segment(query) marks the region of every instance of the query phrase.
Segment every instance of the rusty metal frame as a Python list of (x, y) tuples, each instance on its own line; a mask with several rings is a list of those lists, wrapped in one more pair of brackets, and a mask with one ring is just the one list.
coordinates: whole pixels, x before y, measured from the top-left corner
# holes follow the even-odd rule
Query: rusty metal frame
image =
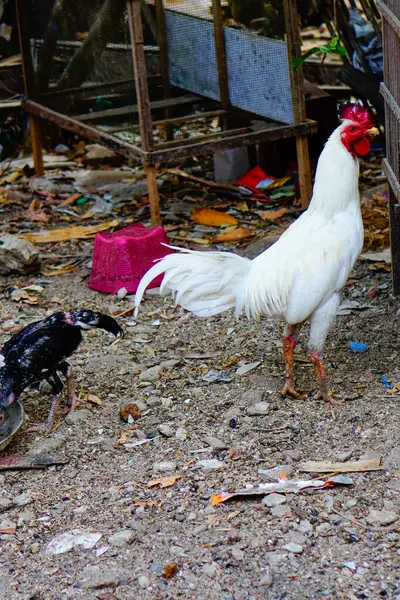
[[(223, 120), (223, 131), (216, 134), (206, 134), (193, 140), (175, 141), (167, 138), (167, 142), (155, 144), (153, 136), (154, 124), (165, 126), (167, 133), (174, 122), (185, 122), (201, 117), (202, 113), (174, 119), (171, 111), (177, 104), (187, 104), (210, 101), (198, 96), (185, 94), (177, 98), (172, 98), (169, 84), (167, 47), (162, 0), (155, 0), (160, 39), (161, 63), (161, 77), (148, 76), (146, 66), (140, 4), (142, 0), (127, 0), (128, 16), (137, 104), (69, 117), (40, 103), (42, 98), (33, 93), (33, 85), (27, 84), (26, 95), (23, 105), (35, 126), (41, 121), (49, 121), (84, 138), (101, 143), (123, 156), (139, 160), (145, 167), (148, 184), (152, 224), (161, 223), (158, 189), (156, 181), (156, 165), (161, 162), (184, 158), (191, 155), (206, 154), (230, 148), (295, 137), (297, 148), (302, 204), (303, 209), (307, 207), (311, 194), (311, 177), (309, 161), (307, 136), (317, 131), (317, 123), (306, 119), (303, 89), (303, 78), (301, 70), (291, 76), (294, 122), (292, 126), (266, 122), (265, 128), (255, 131), (247, 127), (228, 128), (230, 114), (229, 93), (220, 0), (213, 0), (214, 36), (218, 60), (218, 72), (221, 102), (220, 109), (207, 112), (220, 116)], [(142, 147), (124, 141), (113, 135), (119, 128), (107, 133), (89, 123), (105, 117), (121, 116), (129, 114), (138, 114)], [(293, 60), (300, 50), (300, 35), (295, 0), (284, 0), (289, 66), (291, 74)], [(164, 100), (150, 101), (149, 90), (150, 81), (155, 79), (164, 83)], [(29, 63), (27, 44), (20, 36), (24, 65)], [(153, 121), (152, 113), (154, 109), (164, 109), (164, 120)], [(80, 88), (76, 93), (85, 93), (85, 88)], [(36, 134), (36, 143), (41, 138)]]

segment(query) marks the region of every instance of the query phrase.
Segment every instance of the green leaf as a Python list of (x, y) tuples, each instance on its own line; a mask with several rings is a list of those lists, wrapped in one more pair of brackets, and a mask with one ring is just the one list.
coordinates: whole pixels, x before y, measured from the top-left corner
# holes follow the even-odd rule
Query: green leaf
[(341, 56), (345, 56), (347, 53), (345, 47), (340, 44), (338, 44), (336, 48), (336, 54), (340, 55)]
[(332, 47), (325, 45), (323, 45), (319, 47), (319, 49), (320, 51), (326, 54), (332, 54), (335, 52), (330, 48)]
[(293, 70), (296, 71), (306, 59), (310, 56), (314, 54), (320, 53), (320, 48), (316, 47), (309, 49), (305, 54), (304, 54), (296, 58), (293, 62)]
[(340, 37), (336, 36), (332, 39), (330, 46), (331, 49), (336, 49), (339, 43), (339, 38)]

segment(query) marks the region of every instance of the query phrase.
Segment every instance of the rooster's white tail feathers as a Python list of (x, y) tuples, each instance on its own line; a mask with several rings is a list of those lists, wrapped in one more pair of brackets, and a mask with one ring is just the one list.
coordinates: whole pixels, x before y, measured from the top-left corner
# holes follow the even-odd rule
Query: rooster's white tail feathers
[(242, 312), (244, 305), (245, 280), (250, 270), (251, 261), (247, 259), (228, 252), (201, 252), (178, 248), (170, 246), (179, 252), (167, 255), (156, 264), (145, 274), (140, 283), (135, 297), (136, 315), (145, 290), (154, 278), (163, 273), (164, 277), (160, 290), (161, 293), (164, 289), (170, 290), (176, 303), (200, 317), (209, 317), (234, 308), (236, 316)]

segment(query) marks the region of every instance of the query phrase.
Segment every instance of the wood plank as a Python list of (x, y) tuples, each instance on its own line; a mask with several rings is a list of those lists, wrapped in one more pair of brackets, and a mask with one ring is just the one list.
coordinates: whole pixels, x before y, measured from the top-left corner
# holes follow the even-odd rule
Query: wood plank
[(376, 0), (377, 7), (381, 13), (382, 17), (389, 23), (392, 28), (397, 34), (400, 38), (400, 20), (386, 5), (382, 0)]
[(264, 130), (252, 131), (239, 135), (227, 136), (222, 139), (202, 142), (200, 137), (199, 142), (194, 142), (188, 145), (159, 150), (157, 146), (151, 154), (151, 160), (155, 162), (161, 162), (171, 160), (184, 158), (190, 155), (210, 154), (217, 151), (240, 146), (255, 144), (261, 142), (266, 142), (313, 133), (317, 132), (317, 122), (308, 120), (298, 125), (278, 125), (271, 123)]
[(21, 106), (29, 113), (37, 116), (41, 118), (52, 122), (62, 128), (73, 132), (82, 137), (95, 142), (101, 143), (124, 156), (129, 157), (135, 157), (144, 162), (147, 155), (141, 148), (114, 137), (105, 132), (103, 132), (93, 126), (81, 123), (70, 117), (61, 114), (45, 106), (30, 100), (24, 100)]
[[(138, 104), (135, 105), (130, 105), (122, 107), (77, 115), (72, 116), (74, 119), (80, 121), (91, 121), (100, 120), (106, 118), (122, 116), (129, 114), (138, 114)], [(203, 99), (196, 95), (188, 95), (180, 97), (155, 101), (150, 104), (152, 110), (161, 109), (170, 106), (189, 104), (201, 101)]]

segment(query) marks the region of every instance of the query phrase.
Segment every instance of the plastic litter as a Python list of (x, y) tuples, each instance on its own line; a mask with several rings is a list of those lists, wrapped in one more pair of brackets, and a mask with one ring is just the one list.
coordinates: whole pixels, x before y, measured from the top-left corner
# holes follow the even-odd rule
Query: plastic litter
[[(141, 279), (157, 259), (173, 252), (170, 248), (162, 245), (170, 243), (162, 227), (147, 228), (140, 223), (135, 223), (112, 233), (103, 233), (96, 235), (94, 244), (93, 261), (91, 276), (88, 286), (93, 289), (103, 292), (115, 294), (124, 286), (129, 294), (136, 292), (138, 286)], [(148, 287), (159, 287), (162, 281), (162, 276), (158, 276)]]
[(349, 344), (349, 348), (351, 352), (356, 353), (364, 353), (366, 352), (368, 348), (367, 344), (366, 344), (362, 342), (352, 342)]

